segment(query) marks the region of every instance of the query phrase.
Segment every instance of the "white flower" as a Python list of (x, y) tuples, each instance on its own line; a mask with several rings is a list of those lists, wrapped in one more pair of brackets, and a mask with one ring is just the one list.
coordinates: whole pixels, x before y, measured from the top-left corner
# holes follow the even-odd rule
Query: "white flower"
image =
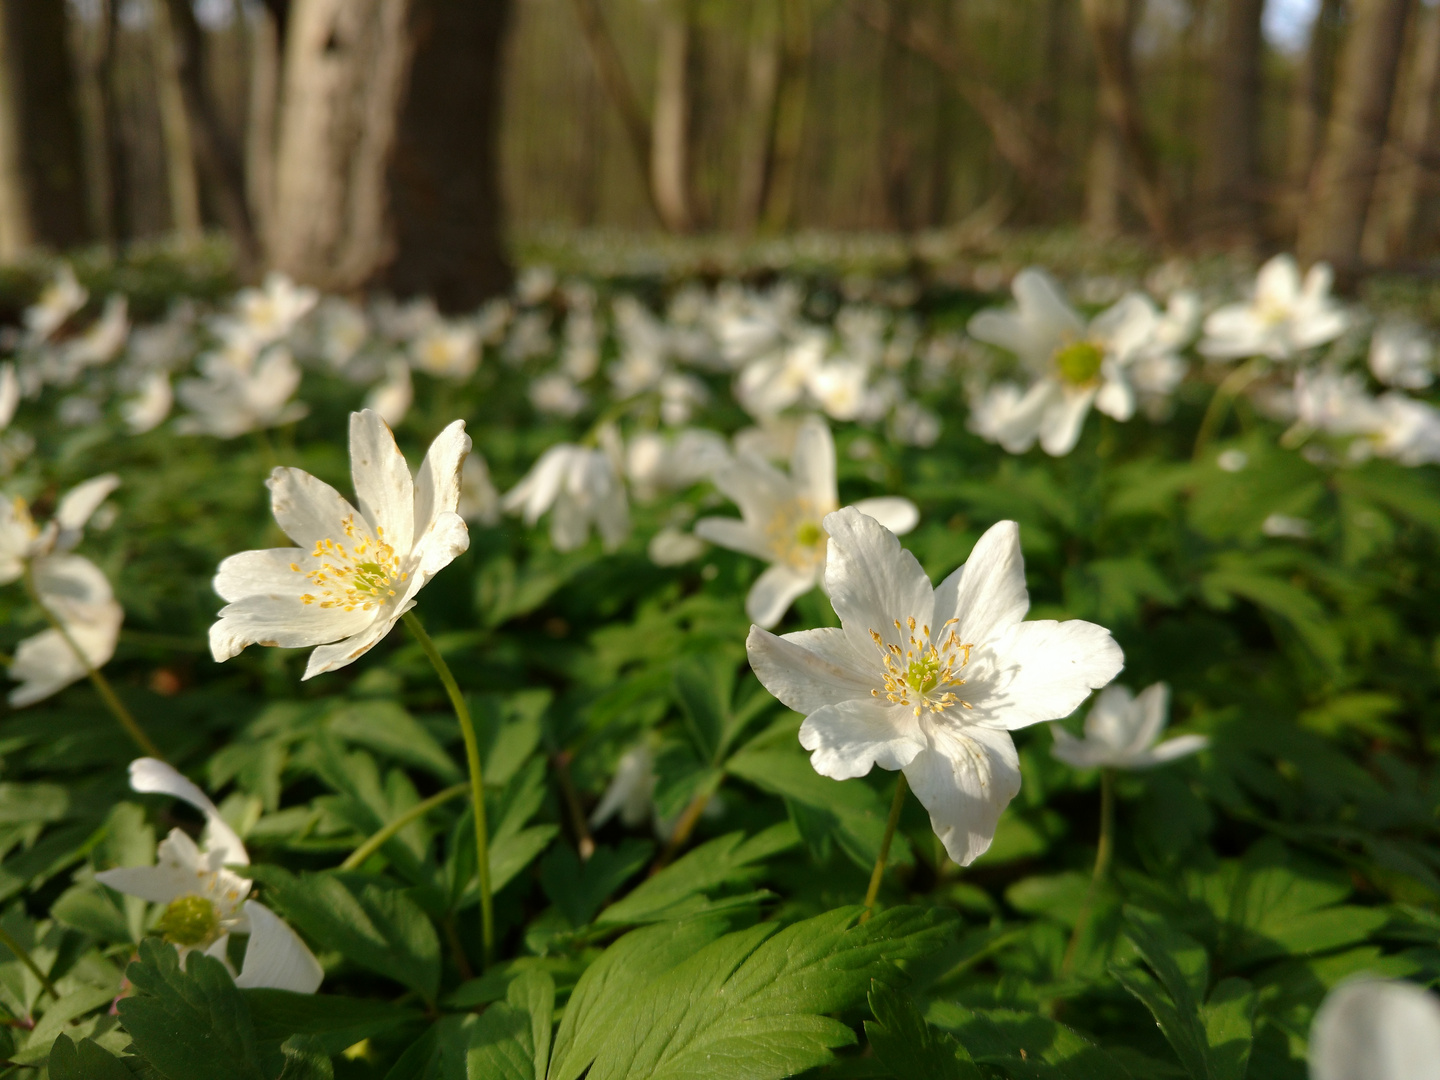
[(1179, 736), (1156, 745), (1168, 719), (1169, 687), (1161, 681), (1135, 695), (1124, 685), (1112, 684), (1101, 691), (1086, 718), (1083, 739), (1077, 739), (1058, 725), (1051, 728), (1054, 736), (1053, 756), (1075, 768), (1097, 768), (1144, 769), (1169, 762), (1199, 751), (1208, 745), (1208, 738), (1196, 735)]
[(371, 649), (416, 602), (415, 595), (430, 579), (468, 548), (468, 531), (457, 513), (462, 463), (471, 446), (462, 421), (454, 421), (436, 437), (414, 479), (388, 427), (376, 413), (365, 411), (350, 415), (351, 469), (359, 510), (333, 488), (298, 468), (275, 468), (268, 482), (275, 521), (299, 547), (246, 551), (221, 562), (213, 586), (227, 602), (209, 633), (215, 660), (228, 660), (253, 643), (295, 648), (314, 646), (303, 679), (347, 665)]
[(1220, 360), (1262, 356), (1275, 360), (1286, 360), (1338, 337), (1349, 326), (1349, 317), (1329, 295), (1332, 278), (1330, 268), (1321, 262), (1311, 267), (1302, 282), (1294, 257), (1278, 254), (1260, 269), (1250, 301), (1222, 306), (1204, 320), (1204, 336), (1197, 348), (1206, 356)]
[(282, 346), (271, 346), (256, 359), (240, 360), (240, 354), (208, 356), (202, 372), (205, 378), (182, 381), (175, 392), (191, 412), (179, 421), (178, 430), (188, 433), (206, 433), (224, 439), (233, 438), (257, 429), (279, 426), (300, 419), (309, 411), (304, 404), (290, 400), (300, 383), (301, 373), (289, 350)]
[(1001, 395), (982, 397), (972, 404), (972, 429), (1012, 452), (1024, 452), (1038, 439), (1045, 452), (1060, 457), (1074, 448), (1091, 405), (1121, 422), (1133, 416), (1136, 398), (1124, 369), (1148, 348), (1159, 320), (1152, 304), (1137, 294), (1130, 294), (1087, 324), (1067, 303), (1055, 282), (1041, 270), (1027, 269), (1016, 275), (1011, 287), (1017, 304), (1014, 309), (982, 311), (971, 319), (968, 330), (973, 337), (1013, 352), (1037, 380), (1018, 397), (1008, 390)]
[(318, 310), (320, 351), (331, 369), (338, 374), (345, 373), (370, 336), (369, 322), (363, 311), (351, 302), (331, 296), (323, 301)]
[[(43, 700), (87, 676), (89, 670), (103, 667), (114, 655), (124, 611), (114, 599), (110, 584), (101, 570), (84, 557), (71, 554), (55, 554), (36, 560), (34, 571), (35, 588), (45, 609), (64, 627), (64, 633), (52, 627), (19, 642), (8, 674), (21, 685), (9, 692), (9, 705), (20, 708)], [(76, 647), (85, 655), (84, 663), (76, 653)]]
[(61, 264), (51, 282), (42, 292), (36, 303), (26, 309), (23, 316), (29, 345), (37, 345), (45, 341), (68, 320), (71, 315), (80, 310), (88, 299), (88, 293), (78, 282), (69, 264)]
[(70, 551), (78, 544), (86, 524), (105, 500), (121, 484), (116, 474), (103, 474), (78, 484), (61, 498), (51, 519), (41, 528), (35, 524), (25, 500), (18, 498), (0, 502), (0, 585), (16, 581), (22, 576), (27, 562)]
[[(1394, 459), (1407, 466), (1440, 463), (1440, 409), (1397, 392), (1390, 392), (1377, 399), (1382, 420), (1369, 435), (1370, 447), (1376, 455)], [(1358, 447), (1352, 446), (1353, 455)]]
[(74, 372), (85, 367), (102, 365), (112, 361), (125, 345), (129, 331), (128, 306), (126, 298), (120, 294), (108, 298), (100, 318), (80, 337), (67, 343), (64, 350), (65, 366)]
[[(743, 453), (715, 473), (715, 485), (740, 508), (742, 519), (706, 517), (695, 524), (695, 535), (711, 543), (760, 558), (771, 564), (752, 585), (746, 600), (746, 614), (763, 628), (775, 625), (795, 599), (826, 579), (827, 533), (823, 523), (838, 506), (834, 441), (824, 422), (812, 417), (803, 422), (797, 436), (788, 477), (759, 457)], [(858, 501), (854, 508), (898, 534), (908, 532), (919, 520), (915, 504), (901, 497), (882, 497)]]
[(302, 317), (314, 308), (319, 299), (318, 290), (304, 286), (298, 286), (282, 273), (272, 272), (266, 276), (261, 289), (249, 288), (241, 290), (235, 297), (234, 308), (239, 330), (259, 347), (280, 340), (288, 335)]
[(1309, 1037), (1310, 1080), (1435, 1080), (1440, 1064), (1440, 1002), (1435, 995), (1412, 983), (1363, 977), (1342, 983), (1328, 994), (1314, 1017)]
[(1434, 344), (1418, 325), (1408, 319), (1388, 318), (1380, 323), (1372, 338), (1368, 358), (1369, 368), (1378, 381), (1388, 386), (1409, 390), (1419, 390), (1430, 386), (1434, 379), (1433, 365), (1435, 356)]
[(934, 413), (914, 401), (902, 400), (896, 404), (886, 427), (892, 441), (905, 445), (928, 447), (935, 443), (941, 432), (941, 421)]
[(1244, 470), (1249, 464), (1249, 455), (1245, 451), (1235, 448), (1229, 448), (1217, 455), (1216, 462), (1217, 466), (1223, 471), (1231, 473), (1237, 473)]
[(588, 403), (587, 394), (577, 387), (568, 375), (556, 372), (536, 379), (530, 384), (529, 395), (532, 404), (539, 412), (568, 418), (577, 415)]
[(242, 840), (224, 820), (211, 800), (195, 785), (170, 766), (153, 758), (139, 758), (130, 764), (130, 784), (137, 792), (172, 795), (201, 811), (207, 820), (203, 846), (199, 846), (179, 827), (172, 830), (158, 848), (155, 866), (124, 867), (98, 872), (95, 879), (111, 889), (165, 906), (157, 927), (183, 954), (196, 947), (229, 966), (226, 954), (230, 933), (250, 934), (240, 972), (234, 979), (241, 988), (269, 988), (309, 994), (319, 989), (324, 971), (304, 943), (284, 921), (258, 902), (247, 900), (252, 883), (226, 867), (250, 863)]
[(142, 380), (138, 394), (122, 403), (121, 416), (132, 434), (141, 434), (152, 430), (167, 418), (173, 406), (174, 395), (167, 373), (158, 370), (148, 373)]
[(1268, 515), (1261, 524), (1261, 531), (1264, 535), (1275, 538), (1306, 539), (1312, 534), (1312, 524), (1305, 519), (1277, 512)]
[(746, 363), (735, 383), (734, 398), (752, 415), (759, 419), (768, 419), (800, 401), (810, 381), (819, 368), (825, 356), (826, 340), (824, 333), (813, 328), (798, 335), (797, 339)]
[(856, 360), (843, 358), (826, 361), (810, 373), (807, 382), (807, 389), (827, 415), (836, 420), (854, 420), (860, 415), (866, 403), (866, 388), (870, 372), (869, 366)]
[[(621, 455), (619, 448), (592, 449), (565, 443), (548, 448), (524, 478), (501, 500), (505, 512), (521, 514), (527, 526), (533, 526), (545, 512), (551, 511), (550, 534), (553, 547), (562, 552), (579, 549), (587, 540), (593, 522), (607, 551), (615, 549), (626, 539), (630, 530), (628, 503), (616, 461)], [(612, 434), (606, 442), (619, 439)]]
[(671, 526), (664, 527), (652, 537), (647, 546), (647, 553), (652, 562), (661, 566), (669, 566), (682, 565), (699, 557), (705, 550), (705, 542), (692, 534)]
[(21, 393), (19, 381), (12, 363), (7, 362), (0, 365), (0, 431), (6, 429), (12, 421), (19, 404)]
[(661, 419), (668, 425), (676, 426), (688, 423), (696, 409), (709, 401), (709, 393), (704, 383), (692, 375), (670, 372), (661, 379), (659, 385)]
[(670, 437), (654, 432), (639, 433), (630, 440), (625, 452), (625, 470), (637, 499), (648, 500), (662, 492), (683, 490), (702, 480), (710, 478), (716, 470), (730, 462), (731, 456), (724, 437), (714, 431), (688, 427)]
[(479, 331), (473, 324), (438, 322), (412, 341), (410, 349), (411, 361), (415, 368), (437, 378), (460, 380), (468, 378), (474, 373), (480, 358)]
[(643, 825), (651, 818), (653, 811), (653, 794), (656, 783), (653, 754), (647, 745), (640, 743), (628, 750), (617, 764), (615, 775), (589, 818), (591, 828), (599, 828), (618, 813), (623, 824), (631, 828)]
[(1123, 666), (1123, 655), (1105, 628), (1084, 621), (1021, 621), (1029, 608), (1017, 524), (1001, 521), (981, 537), (967, 562), (934, 589), (914, 556), (900, 547), (894, 535), (853, 507), (828, 515), (823, 524), (831, 539), (825, 581), (842, 629), (821, 628), (777, 637), (755, 626), (746, 641), (751, 666), (765, 687), (787, 706), (806, 715), (799, 737), (818, 773), (839, 780), (867, 775), (872, 766), (903, 770), (951, 858), (965, 866), (989, 848), (1000, 813), (1020, 788), (1019, 760), (1009, 731), (1070, 714), (1093, 689), (1106, 685)]
[(499, 494), (492, 481), (486, 460), (478, 451), (472, 451), (465, 460), (462, 470), (460, 494), (457, 511), (465, 521), (490, 526), (499, 520), (501, 510)]
[(395, 426), (401, 423), (408, 412), (413, 400), (413, 386), (409, 366), (399, 359), (393, 359), (386, 364), (386, 377), (372, 388), (366, 397), (365, 408), (377, 413), (388, 425)]
[(538, 304), (547, 299), (556, 288), (557, 278), (555, 271), (549, 267), (541, 265), (525, 267), (518, 277), (515, 287), (516, 298), (521, 304), (530, 305)]

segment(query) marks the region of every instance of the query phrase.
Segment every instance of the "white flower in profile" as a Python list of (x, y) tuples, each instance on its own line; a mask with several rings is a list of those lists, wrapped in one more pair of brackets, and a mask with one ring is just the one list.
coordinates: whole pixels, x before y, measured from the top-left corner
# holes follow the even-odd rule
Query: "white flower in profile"
[(375, 412), (389, 425), (395, 426), (401, 423), (407, 414), (413, 401), (413, 385), (409, 367), (403, 360), (393, 359), (386, 364), (386, 376), (370, 389), (365, 401), (365, 408)]
[(1123, 653), (1105, 628), (1080, 620), (1023, 622), (1028, 603), (1017, 524), (1000, 521), (979, 539), (968, 561), (934, 589), (920, 565), (889, 531), (854, 507), (830, 514), (822, 524), (830, 536), (825, 584), (843, 627), (815, 629), (778, 637), (754, 626), (746, 642), (751, 666), (763, 685), (785, 705), (805, 715), (799, 738), (818, 774), (840, 780), (863, 776), (874, 766), (903, 771), (951, 858), (965, 866), (988, 849), (1001, 812), (1019, 790), (1022, 775), (1010, 731), (1070, 714), (1092, 690), (1110, 682), (1123, 666)]
[(21, 388), (13, 363), (0, 363), (0, 431), (5, 430), (10, 424), (18, 407), (21, 396)]
[(1145, 769), (1176, 760), (1205, 748), (1209, 743), (1205, 736), (1187, 735), (1157, 742), (1168, 721), (1169, 689), (1166, 683), (1158, 682), (1136, 695), (1123, 685), (1111, 684), (1101, 691), (1085, 720), (1083, 739), (1078, 739), (1057, 725), (1052, 728), (1054, 757), (1077, 769), (1093, 768)]
[(221, 561), (213, 586), (226, 602), (209, 634), (214, 659), (225, 662), (253, 643), (292, 648), (317, 646), (310, 656), (303, 679), (350, 664), (377, 644), (415, 603), (416, 594), (437, 573), (468, 548), (468, 530), (457, 512), (462, 463), (471, 446), (462, 421), (454, 421), (436, 437), (414, 479), (388, 427), (374, 411), (350, 414), (350, 457), (358, 509), (330, 486), (298, 468), (276, 468), (268, 481), (275, 521), (299, 547), (241, 552)]
[(599, 828), (617, 815), (625, 826), (632, 828), (638, 827), (650, 820), (653, 814), (653, 795), (657, 780), (654, 768), (654, 756), (648, 745), (640, 743), (627, 750), (617, 764), (615, 774), (588, 820), (592, 828)]
[(1288, 360), (1307, 350), (1332, 341), (1346, 330), (1351, 320), (1342, 307), (1330, 297), (1333, 274), (1327, 264), (1318, 263), (1311, 267), (1302, 280), (1294, 257), (1281, 254), (1267, 261), (1258, 273), (1252, 297), (1248, 301), (1222, 306), (1203, 320), (1204, 335), (1197, 349), (1204, 355), (1220, 361), (1262, 356), (1274, 360)]
[(1342, 983), (1329, 992), (1316, 1014), (1310, 1030), (1308, 1055), (1311, 1080), (1434, 1080), (1440, 1073), (1440, 999), (1420, 986), (1402, 981), (1362, 977)]
[(164, 371), (156, 370), (146, 374), (141, 381), (138, 393), (121, 404), (121, 416), (130, 432), (137, 435), (153, 430), (167, 418), (173, 406), (174, 395), (168, 375)]
[(1416, 400), (1398, 392), (1382, 394), (1377, 403), (1381, 417), (1380, 423), (1368, 434), (1368, 445), (1363, 441), (1351, 447), (1352, 456), (1363, 457), (1362, 448), (1378, 456), (1393, 459), (1408, 466), (1440, 463), (1440, 411), (1425, 402)]
[(1369, 367), (1375, 378), (1385, 385), (1406, 390), (1418, 390), (1428, 388), (1434, 380), (1435, 347), (1433, 342), (1419, 325), (1410, 320), (1392, 317), (1381, 320), (1372, 338), (1368, 356)]
[(178, 422), (178, 430), (187, 433), (203, 433), (227, 440), (255, 430), (291, 423), (305, 416), (309, 410), (303, 403), (291, 400), (301, 381), (301, 372), (289, 350), (283, 346), (272, 346), (256, 357), (247, 353), (211, 354), (203, 365), (204, 378), (184, 380), (175, 391), (190, 413)]
[(25, 309), (23, 319), (27, 332), (27, 343), (33, 346), (48, 340), (72, 315), (83, 307), (88, 298), (88, 292), (78, 282), (69, 263), (62, 263), (51, 282), (42, 292), (36, 303)]
[(523, 479), (501, 499), (504, 511), (521, 515), (527, 526), (534, 526), (542, 515), (550, 511), (550, 537), (556, 551), (569, 552), (585, 545), (593, 523), (606, 550), (614, 550), (628, 537), (630, 529), (628, 503), (619, 463), (623, 455), (618, 436), (610, 427), (601, 431), (602, 448), (589, 448), (567, 443), (558, 444), (547, 449)]
[(18, 497), (0, 502), (0, 584), (9, 584), (23, 576), (26, 564), (32, 562), (37, 564), (47, 557), (68, 552), (77, 545), (89, 520), (120, 483), (118, 476), (106, 473), (85, 481), (70, 490), (60, 499), (52, 516), (42, 527), (36, 524), (24, 499)]
[[(743, 453), (715, 472), (714, 485), (740, 508), (742, 519), (711, 517), (696, 522), (695, 535), (711, 543), (762, 559), (771, 564), (755, 581), (746, 598), (746, 615), (766, 629), (777, 623), (795, 599), (821, 583), (825, 575), (827, 548), (826, 516), (839, 507), (834, 440), (826, 423), (811, 416), (802, 423), (796, 438), (788, 477), (760, 457)], [(858, 501), (853, 507), (895, 533), (904, 534), (916, 526), (920, 513), (913, 503), (901, 497), (879, 497)]]
[(630, 439), (625, 451), (625, 472), (637, 500), (648, 501), (661, 493), (684, 490), (703, 480), (708, 479), (731, 460), (730, 450), (723, 436), (714, 431), (698, 428), (686, 428), (672, 435), (655, 432), (641, 432)]
[(227, 954), (230, 933), (249, 934), (241, 970), (235, 981), (241, 988), (270, 988), (312, 995), (323, 981), (323, 970), (306, 945), (283, 920), (258, 902), (247, 899), (253, 883), (227, 867), (249, 865), (248, 854), (241, 839), (224, 820), (211, 800), (195, 785), (170, 766), (151, 757), (134, 760), (129, 767), (131, 787), (138, 792), (168, 795), (180, 799), (205, 814), (206, 828), (202, 846), (177, 827), (158, 845), (156, 865), (114, 868), (94, 875), (103, 886), (164, 906), (156, 927), (184, 955), (195, 948), (229, 966)]
[(458, 381), (469, 378), (475, 371), (480, 359), (479, 330), (471, 323), (437, 320), (411, 342), (410, 351), (411, 362), (416, 369), (434, 377)]
[(33, 581), (41, 604), (64, 629), (48, 628), (19, 642), (8, 670), (10, 678), (21, 683), (7, 696), (11, 707), (19, 708), (39, 702), (87, 676), (90, 670), (101, 668), (113, 657), (124, 615), (103, 572), (88, 560), (75, 554), (54, 554), (35, 560)]
[(972, 429), (1012, 452), (1024, 452), (1038, 440), (1045, 453), (1061, 457), (1074, 448), (1091, 405), (1118, 420), (1126, 421), (1135, 413), (1135, 395), (1125, 368), (1149, 346), (1158, 322), (1152, 303), (1137, 294), (1128, 295), (1087, 324), (1065, 299), (1057, 284), (1045, 272), (1031, 268), (1017, 274), (1011, 286), (1017, 305), (1011, 309), (982, 311), (972, 318), (967, 329), (972, 337), (1013, 352), (1036, 380), (1017, 397), (1009, 389), (999, 396), (984, 395), (971, 403)]

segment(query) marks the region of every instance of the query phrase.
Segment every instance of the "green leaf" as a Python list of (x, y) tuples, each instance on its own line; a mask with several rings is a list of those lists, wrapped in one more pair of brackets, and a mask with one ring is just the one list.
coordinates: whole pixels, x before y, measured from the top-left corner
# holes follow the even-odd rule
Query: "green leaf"
[(294, 876), (272, 867), (251, 868), (257, 878), (267, 885), (288, 919), (322, 946), (340, 952), (353, 963), (386, 976), (420, 993), (427, 1001), (435, 1000), (440, 976), (439, 942), (435, 929), (420, 907), (403, 892), (374, 883), (364, 883), (355, 876), (323, 872)]
[(119, 1002), (119, 1015), (139, 1054), (169, 1080), (270, 1080), (261, 1066), (256, 1035), (246, 1002), (221, 962), (192, 950), (182, 972), (175, 948), (154, 938), (141, 942), (138, 961), (131, 963), (125, 973), (137, 992)]
[(1248, 1070), (1253, 1038), (1253, 1027), (1256, 998), (1255, 990), (1248, 981), (1237, 978), (1226, 978), (1215, 985), (1202, 1012), (1206, 1038), (1210, 1080), (1244, 1080)]
[(589, 859), (582, 861), (570, 847), (562, 845), (552, 850), (540, 864), (540, 880), (545, 893), (560, 910), (573, 927), (581, 927), (588, 923), (607, 897), (648, 863), (654, 851), (654, 845), (646, 841), (627, 839), (617, 848), (599, 845)]
[(395, 760), (425, 769), (447, 783), (457, 783), (463, 776), (455, 762), (434, 737), (397, 702), (385, 700), (346, 702), (330, 715), (328, 725), (331, 732), (341, 738), (379, 752)]
[(98, 887), (78, 885), (68, 890), (57, 899), (51, 909), (51, 916), (63, 925), (92, 936), (103, 942), (110, 943), (132, 941), (131, 927), (125, 913), (112, 898), (112, 894)]
[(245, 989), (242, 993), (250, 1009), (257, 1037), (263, 1043), (281, 1043), (296, 1034), (319, 1038), (330, 1054), (337, 1053), (360, 1041), (423, 1018), (423, 1012), (387, 1002), (320, 994), (301, 994), (277, 989)]
[(1111, 966), (1112, 974), (1124, 989), (1147, 1007), (1192, 1080), (1206, 1080), (1209, 1076), (1209, 1040), (1200, 1011), (1207, 979), (1208, 961), (1203, 949), (1192, 939), (1168, 926), (1158, 915), (1127, 906), (1123, 914), (1126, 935), (1145, 962), (1154, 971), (1154, 977), (1138, 967)]
[(955, 1033), (977, 1063), (1002, 1067), (1013, 1080), (1131, 1080), (1131, 1074), (1121, 1063), (1074, 1030), (1038, 1014), (1001, 1009), (973, 1010), (952, 1002), (933, 1002), (925, 1016), (932, 1024)]
[(0, 783), (0, 826), (33, 822), (54, 822), (66, 817), (70, 808), (70, 797), (65, 787), (56, 784), (40, 783), (33, 784)]
[(549, 974), (533, 970), (521, 975), (510, 984), (506, 1001), (492, 1005), (470, 1025), (466, 1058), (466, 1076), (471, 1080), (544, 1080), (548, 1068), (555, 989)]
[(60, 1034), (51, 1048), (47, 1064), (50, 1080), (134, 1080), (134, 1074), (118, 1059), (89, 1038), (83, 1039), (77, 1044), (64, 1034)]
[(284, 1065), (278, 1080), (334, 1080), (334, 1069), (330, 1054), (316, 1037), (307, 1035), (295, 1035), (286, 1040), (281, 1049)]
[(929, 1026), (909, 995), (877, 982), (868, 997), (875, 1020), (865, 1022), (864, 1027), (870, 1047), (896, 1080), (981, 1080), (981, 1075), (967, 1051), (951, 1036)]

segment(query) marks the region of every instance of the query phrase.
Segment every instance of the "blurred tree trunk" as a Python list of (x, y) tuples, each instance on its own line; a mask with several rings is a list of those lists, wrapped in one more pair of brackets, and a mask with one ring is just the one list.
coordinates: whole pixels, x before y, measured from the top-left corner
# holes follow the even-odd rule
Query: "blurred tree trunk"
[(245, 199), (259, 250), (268, 252), (273, 246), (276, 152), (283, 31), (281, 19), (288, 15), (288, 4), (277, 17), (273, 5), (267, 5), (251, 18), (248, 45), (249, 78), (248, 83), (244, 159)]
[(1097, 124), (1086, 163), (1084, 223), (1086, 231), (1096, 239), (1111, 239), (1122, 231), (1122, 203), (1126, 179), (1125, 152), (1121, 139), (1113, 123), (1108, 117), (1102, 115), (1097, 118)]
[(747, 55), (747, 80), (746, 121), (740, 153), (736, 221), (738, 229), (747, 232), (754, 230), (758, 224), (764, 207), (771, 173), (771, 152), (775, 131), (781, 63), (781, 44), (778, 0), (756, 0), (752, 12)]
[(1213, 242), (1252, 249), (1259, 241), (1258, 200), (1259, 185), (1258, 164), (1263, 48), (1261, 21), (1265, 0), (1225, 0), (1221, 7), (1222, 26), (1211, 62), (1211, 96), (1208, 138), (1209, 172), (1201, 232)]
[(916, 227), (913, 192), (916, 147), (912, 127), (914, 119), (906, 69), (906, 58), (898, 41), (905, 36), (904, 25), (910, 20), (906, 8), (908, 0), (890, 0), (886, 15), (890, 28), (882, 42), (879, 84), (882, 115), (880, 145), (881, 187), (884, 195), (886, 223), (892, 228), (908, 233)]
[(1356, 0), (1353, 22), (1340, 59), (1333, 107), (1302, 219), (1297, 248), (1304, 261), (1326, 260), (1341, 271), (1352, 271), (1359, 264), (1365, 216), (1375, 184), (1381, 148), (1387, 130), (1410, 0)]
[(206, 37), (195, 16), (191, 0), (162, 0), (174, 45), (176, 79), (183, 102), (182, 126), (186, 126), (194, 151), (194, 161), (203, 176), (213, 207), (236, 247), (237, 268), (242, 277), (252, 277), (260, 261), (260, 249), (246, 193), (245, 166), (240, 150), (223, 126), (208, 75), (209, 62)]
[(1169, 245), (1174, 239), (1170, 205), (1154, 152), (1144, 128), (1133, 66), (1133, 35), (1139, 8), (1135, 0), (1083, 0), (1082, 8), (1097, 64), (1099, 113), (1115, 133), (1123, 149), (1128, 183), (1150, 231), (1163, 244)]
[(415, 52), (389, 173), (396, 251), (384, 281), (398, 296), (424, 295), (433, 297), (443, 312), (467, 312), (489, 297), (509, 291), (511, 271), (503, 251), (498, 139), (502, 88), (502, 46), (510, 12), (509, 0), (414, 0), (408, 32)]
[(1436, 96), (1440, 86), (1440, 9), (1420, 5), (1414, 11), (1413, 49), (1398, 105), (1397, 124), (1383, 155), (1381, 173), (1370, 207), (1363, 252), (1368, 262), (1395, 262), (1414, 254), (1415, 227), (1421, 202), (1435, 190), (1440, 153), (1440, 119), (1437, 115)]
[(132, 237), (133, 230), (130, 193), (128, 140), (121, 113), (118, 56), (120, 29), (119, 11), (122, 0), (103, 0), (100, 43), (97, 64), (97, 82), (100, 96), (102, 133), (106, 179), (105, 192), (106, 240), (117, 249), (123, 249)]
[(184, 242), (195, 243), (201, 238), (202, 230), (198, 185), (190, 128), (179, 72), (178, 51), (167, 2), (157, 0), (152, 6), (152, 61), (156, 78), (156, 91), (161, 121), (172, 229)]
[(677, 234), (694, 229), (695, 219), (690, 181), (690, 83), (689, 76), (691, 27), (687, 0), (664, 0), (660, 7), (654, 104), (652, 114), (649, 172), (655, 206), (666, 229)]
[(772, 232), (788, 228), (793, 222), (800, 156), (802, 150), (809, 91), (809, 74), (813, 45), (810, 0), (781, 0), (782, 56), (773, 143), (771, 150), (771, 179), (762, 217), (762, 229)]
[(1344, 0), (1322, 0), (1311, 30), (1304, 60), (1297, 75), (1289, 112), (1286, 182), (1287, 189), (1281, 205), (1280, 233), (1293, 237), (1307, 195), (1332, 97), (1335, 64), (1339, 46)]
[(68, 7), (63, 3), (31, 0), (0, 0), (0, 262), (15, 258), (36, 242), (60, 249), (78, 244), (88, 238), (82, 146), (76, 90), (69, 49)]

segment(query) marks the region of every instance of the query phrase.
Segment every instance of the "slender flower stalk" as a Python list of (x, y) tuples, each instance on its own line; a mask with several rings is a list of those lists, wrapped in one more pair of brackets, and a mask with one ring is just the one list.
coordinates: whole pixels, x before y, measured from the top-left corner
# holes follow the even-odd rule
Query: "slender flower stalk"
[(699, 822), (719, 786), (721, 777), (717, 774), (713, 779), (704, 785), (687, 806), (676, 823), (665, 848), (652, 869), (652, 873), (662, 869), (671, 862), (688, 841)]
[(470, 784), (462, 783), (445, 789), (416, 804), (389, 822), (360, 845), (341, 865), (340, 870), (350, 871), (358, 869), (389, 840), (414, 821), (422, 817), (431, 810), (470, 790)]
[(866, 912), (860, 917), (862, 922), (868, 919), (873, 912), (894, 836), (908, 789), (905, 773), (899, 772), (897, 783), (880, 849), (870, 879), (865, 899)]
[(102, 672), (91, 663), (90, 659), (65, 624), (44, 601), (36, 584), (33, 566), (27, 562), (24, 572), (25, 585), (33, 601), (70, 649), (100, 696), (125, 731), (146, 755), (164, 761), (164, 755), (124, 704)]
[(1103, 768), (1100, 775), (1101, 789), (1101, 805), (1100, 828), (1095, 861), (1090, 882), (1062, 961), (1061, 976), (1067, 976), (1072, 972), (1079, 941), (1090, 920), (1097, 894), (1101, 884), (1106, 877), (1113, 855), (1115, 810), (1114, 801), (1115, 769)]
[(493, 957), (495, 938), (488, 849), (488, 830), (486, 820), (483, 777), (478, 742), (472, 718), (462, 693), (448, 665), (419, 620), (412, 612), (407, 611), (403, 617), (406, 625), (414, 635), (431, 663), (445, 688), (454, 709), (464, 742), (470, 780), (471, 806), (474, 819), (482, 921), (483, 960), (487, 967)]
[(1208, 405), (1198, 430), (1191, 459), (1198, 461), (1208, 442), (1220, 429), (1234, 399), (1269, 369), (1269, 362), (1264, 358), (1256, 358), (1242, 365), (1227, 375), (1217, 388)]

